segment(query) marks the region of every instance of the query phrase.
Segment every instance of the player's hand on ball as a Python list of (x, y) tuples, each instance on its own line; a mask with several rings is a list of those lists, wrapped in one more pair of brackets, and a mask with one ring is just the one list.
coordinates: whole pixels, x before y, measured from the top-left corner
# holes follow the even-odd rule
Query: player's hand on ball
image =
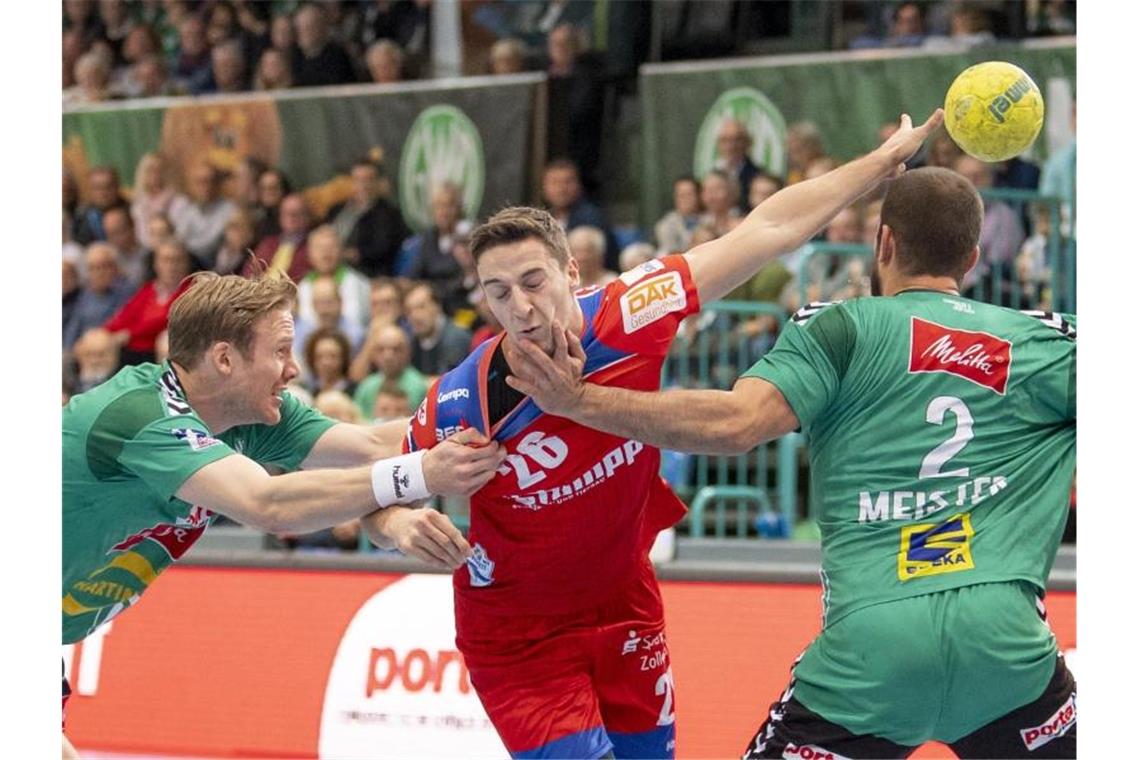
[(518, 341), (513, 352), (508, 349), (508, 359), (512, 373), (505, 379), (509, 386), (527, 395), (545, 412), (552, 415), (565, 416), (575, 408), (583, 391), (582, 377), (586, 356), (580, 341), (572, 331), (564, 329), (556, 319), (552, 326), (554, 346), (552, 356), (548, 356), (537, 344), (525, 339)]
[(890, 178), (902, 174), (905, 170), (905, 162), (911, 158), (919, 149), (930, 134), (942, 124), (945, 112), (940, 108), (933, 112), (926, 122), (917, 127), (913, 126), (911, 118), (907, 113), (901, 116), (899, 129), (894, 133), (878, 149), (890, 157), (892, 165), (886, 176)]
[(363, 518), (361, 524), (372, 543), (383, 548), (396, 548), (405, 555), (414, 557), (436, 568), (451, 571), (463, 566), (471, 552), (470, 545), (447, 516), (431, 508), (413, 509), (398, 506), (379, 510)]
[(498, 442), (488, 439), (473, 428), (467, 428), (446, 439), (425, 454), (423, 464), (425, 480), (429, 492), (440, 495), (465, 496), (478, 490), (492, 478), (505, 457), (506, 452)]

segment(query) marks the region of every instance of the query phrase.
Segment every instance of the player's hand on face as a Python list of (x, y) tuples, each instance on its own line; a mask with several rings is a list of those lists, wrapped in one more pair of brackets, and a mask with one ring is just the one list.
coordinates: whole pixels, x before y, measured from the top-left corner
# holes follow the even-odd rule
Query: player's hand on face
[(897, 176), (905, 171), (904, 163), (915, 154), (929, 135), (943, 123), (944, 111), (939, 107), (931, 115), (926, 122), (914, 128), (911, 118), (907, 113), (901, 116), (899, 129), (893, 134), (880, 146), (880, 150), (890, 155), (895, 166), (893, 166), (887, 177)]
[(498, 442), (488, 439), (473, 428), (467, 428), (454, 434), (427, 452), (424, 457), (423, 465), (426, 484), (429, 491), (438, 495), (466, 496), (478, 490), (492, 478), (507, 453)]
[(361, 519), (361, 524), (372, 543), (385, 548), (396, 548), (405, 555), (415, 557), (435, 568), (452, 571), (462, 566), (471, 553), (470, 545), (448, 517), (431, 508), (413, 509), (399, 506), (379, 510)]
[(564, 329), (556, 320), (553, 324), (554, 343), (553, 356), (549, 356), (534, 343), (525, 339), (517, 342), (517, 350), (510, 353), (508, 357), (512, 372), (506, 379), (507, 384), (530, 397), (545, 413), (565, 416), (575, 408), (583, 391), (582, 375), (586, 360), (586, 355), (579, 339), (572, 331)]

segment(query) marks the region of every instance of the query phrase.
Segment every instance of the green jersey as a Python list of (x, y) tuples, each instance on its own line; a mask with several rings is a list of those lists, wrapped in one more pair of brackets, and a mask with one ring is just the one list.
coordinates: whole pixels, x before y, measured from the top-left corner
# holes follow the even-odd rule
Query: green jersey
[(1075, 462), (1075, 328), (1070, 320), (1045, 312), (1019, 312), (936, 291), (912, 290), (889, 297), (865, 298), (832, 304), (812, 304), (796, 313), (772, 350), (745, 374), (774, 383), (796, 414), (810, 446), (811, 502), (822, 536), (825, 627), (862, 607), (973, 584), (1025, 580), (1043, 593), (1066, 520)]
[(63, 643), (77, 642), (137, 600), (159, 573), (187, 551), (215, 518), (213, 511), (177, 499), (174, 494), (201, 467), (237, 452), (260, 462), (295, 471), (317, 440), (334, 422), (284, 393), (280, 422), (274, 426), (256, 424), (234, 427), (215, 437), (188, 403), (171, 365), (144, 364), (125, 368), (97, 388), (74, 397), (63, 410), (63, 574), (62, 605)]

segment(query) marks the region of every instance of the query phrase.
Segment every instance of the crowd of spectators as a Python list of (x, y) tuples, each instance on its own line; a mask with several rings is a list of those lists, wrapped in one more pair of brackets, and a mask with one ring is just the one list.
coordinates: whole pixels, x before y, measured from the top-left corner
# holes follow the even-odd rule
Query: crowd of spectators
[[(267, 270), (287, 275), (298, 284), (295, 354), (302, 372), (290, 391), (336, 419), (377, 422), (409, 416), (421, 403), (433, 378), (455, 366), (477, 345), (501, 330), (482, 298), (467, 240), (477, 220), (464, 218), (463, 188), (445, 183), (430, 188), (431, 224), (418, 232), (407, 227), (380, 162), (364, 157), (351, 164), (348, 196), (318, 215), (281, 169), (247, 158), (226, 174), (202, 160), (175, 181), (170, 160), (157, 151), (141, 156), (128, 185), (112, 166), (94, 166), (83, 176), (63, 175), (63, 396), (84, 392), (127, 365), (165, 359), (165, 322), (171, 303), (187, 286), (186, 275), (201, 270), (252, 277)], [(427, 3), (90, 2), (64, 1), (65, 102), (84, 103), (108, 98), (334, 84), (352, 81), (397, 81), (415, 69), (427, 48)], [(702, 177), (676, 177), (672, 204), (648, 230), (620, 231), (611, 226), (592, 185), (600, 135), (585, 128), (563, 136), (540, 175), (541, 204), (564, 226), (585, 287), (603, 285), (634, 266), (666, 253), (683, 251), (731, 231), (752, 208), (785, 186), (820, 175), (837, 165), (815, 124), (793, 123), (786, 134), (787, 170), (777, 173), (749, 158), (752, 138), (745, 124), (726, 118), (716, 133), (717, 164)], [(800, 251), (773, 262), (729, 296), (730, 300), (772, 303), (790, 312), (806, 302), (869, 294), (869, 252), (877, 236), (881, 193), (873, 193), (837, 216), (817, 238), (847, 252), (805, 257)], [(1026, 308), (1050, 305), (1047, 246), (1052, 218), (1045, 208), (986, 200), (979, 267), (968, 283), (974, 296), (1007, 304), (1018, 290)], [(596, 72), (581, 61), (581, 27), (557, 14), (533, 20), (541, 36), (501, 39), (490, 48), (489, 65), (496, 74), (533, 68), (536, 46), (546, 42), (552, 95), (567, 126), (600, 122)], [(963, 155), (944, 130), (933, 136), (918, 162), (959, 171), (979, 188), (1037, 189), (1071, 203), (1072, 150), (1062, 152), (1043, 169), (1018, 158), (992, 166)], [(927, 44), (931, 12), (945, 6), (950, 20), (965, 16), (945, 2), (892, 4), (890, 32), (877, 45)], [(355, 546), (359, 532), (348, 524), (312, 537), (286, 537), (291, 545)], [(733, 327), (761, 348), (771, 345), (780, 324), (766, 316), (742, 321)], [(883, 124), (880, 139), (888, 137), (894, 124)]]

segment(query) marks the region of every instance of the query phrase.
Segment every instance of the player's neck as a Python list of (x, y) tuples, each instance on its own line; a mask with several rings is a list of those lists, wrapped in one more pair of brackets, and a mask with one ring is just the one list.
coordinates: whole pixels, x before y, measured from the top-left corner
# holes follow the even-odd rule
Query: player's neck
[(953, 277), (920, 275), (901, 278), (896, 282), (891, 283), (889, 287), (884, 289), (884, 295), (893, 296), (906, 291), (919, 290), (931, 290), (938, 291), (953, 295), (961, 295), (958, 283)]
[(197, 415), (207, 426), (211, 434), (220, 434), (233, 425), (232, 421), (227, 423), (227, 403), (220, 386), (216, 387), (205, 377), (201, 373), (188, 370), (172, 362), (171, 364), (177, 376), (187, 402)]

